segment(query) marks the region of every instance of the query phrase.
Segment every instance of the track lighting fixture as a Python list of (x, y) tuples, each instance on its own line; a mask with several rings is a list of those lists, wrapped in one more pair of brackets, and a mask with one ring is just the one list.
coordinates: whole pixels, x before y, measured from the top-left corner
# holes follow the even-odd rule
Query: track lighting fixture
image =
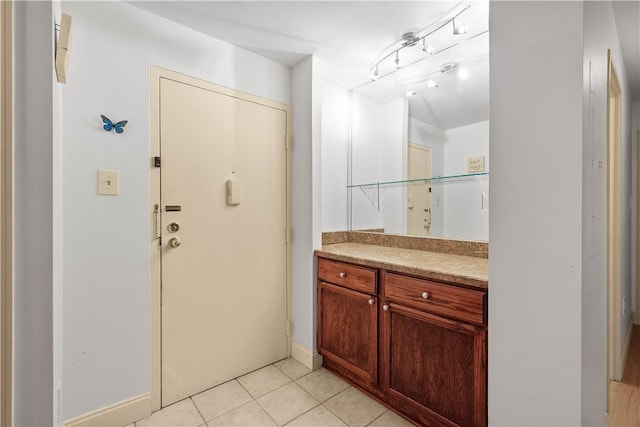
[(409, 98), (414, 96), (415, 94), (416, 96), (416, 91), (414, 90), (410, 90), (406, 92), (406, 97)]
[[(388, 48), (385, 53), (380, 56), (370, 68), (370, 79), (373, 81), (388, 75), (420, 60), (421, 59), (415, 59), (416, 55), (409, 52), (419, 52), (419, 49), (424, 53), (430, 55), (435, 55), (452, 47), (463, 42), (456, 42), (454, 45), (442, 47), (437, 50), (435, 46), (428, 43), (427, 38), (452, 23), (453, 31), (455, 35), (468, 33), (466, 24), (456, 25), (456, 19), (472, 5), (467, 5), (466, 7), (450, 14), (446, 17), (417, 32), (413, 31), (404, 33), (399, 40)], [(399, 52), (404, 49), (410, 49), (405, 52), (410, 54), (403, 56), (403, 65), (399, 58)], [(395, 53), (395, 59), (392, 60), (395, 65), (394, 70), (389, 63)], [(422, 47), (420, 48), (411, 49), (422, 41)], [(425, 59), (424, 54), (420, 58)]]

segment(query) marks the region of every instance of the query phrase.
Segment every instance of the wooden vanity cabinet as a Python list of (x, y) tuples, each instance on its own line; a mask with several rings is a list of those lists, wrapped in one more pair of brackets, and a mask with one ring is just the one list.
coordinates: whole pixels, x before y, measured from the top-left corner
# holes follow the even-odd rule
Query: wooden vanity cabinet
[(378, 375), (378, 299), (375, 295), (377, 287), (377, 271), (342, 263), (319, 259), (318, 264), (318, 329), (317, 342), (319, 351), (327, 361), (334, 363), (366, 383), (377, 383)]
[[(359, 291), (346, 287), (347, 268), (362, 268), (357, 266), (318, 258), (318, 349), (325, 359), (325, 367), (339, 374), (421, 426), (467, 426), (478, 427), (487, 425), (487, 333), (486, 290), (469, 288), (368, 268), (367, 291), (358, 284)], [(342, 284), (332, 283), (334, 274), (343, 279)], [(379, 281), (370, 287), (373, 279)]]
[(486, 346), (487, 332), (484, 328), (455, 321), (395, 303), (383, 304), (382, 337), (382, 354), (381, 362), (384, 372), (382, 381), (384, 392), (390, 404), (421, 425), (454, 426), (483, 426), (487, 425), (486, 374)]

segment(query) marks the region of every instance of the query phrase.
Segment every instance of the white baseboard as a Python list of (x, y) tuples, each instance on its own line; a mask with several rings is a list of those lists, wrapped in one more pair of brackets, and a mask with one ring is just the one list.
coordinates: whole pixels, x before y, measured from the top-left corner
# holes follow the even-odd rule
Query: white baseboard
[(148, 416), (151, 414), (151, 395), (147, 393), (103, 408), (67, 421), (63, 423), (63, 427), (90, 427), (125, 426)]
[(319, 369), (322, 365), (322, 356), (316, 351), (312, 351), (306, 348), (295, 342), (291, 342), (291, 357), (293, 358), (311, 370), (315, 370)]

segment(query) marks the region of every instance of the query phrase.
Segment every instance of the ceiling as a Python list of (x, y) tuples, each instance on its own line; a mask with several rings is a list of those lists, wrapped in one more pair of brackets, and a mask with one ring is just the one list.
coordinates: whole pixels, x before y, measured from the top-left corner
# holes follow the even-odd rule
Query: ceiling
[[(410, 114), (443, 130), (488, 119), (489, 83), (488, 60), (480, 59), (489, 53), (488, 35), (482, 36), (454, 49), (426, 58), (415, 65), (369, 85), (370, 68), (385, 49), (397, 43), (403, 33), (423, 29), (451, 13), (471, 4), (471, 8), (461, 16), (469, 26), (469, 36), (488, 29), (488, 0), (465, 2), (447, 1), (181, 1), (129, 1), (135, 6), (266, 57), (290, 67), (312, 53), (324, 61), (323, 73), (325, 79), (348, 89), (360, 87), (359, 93), (382, 102), (405, 94), (407, 90), (416, 90), (416, 95), (410, 99)], [(614, 9), (629, 76), (640, 76), (639, 19), (638, 1), (614, 1)], [(454, 79), (455, 73), (440, 76), (438, 88), (426, 90), (418, 84), (411, 88), (411, 83), (428, 74), (437, 73), (443, 63), (448, 61), (471, 61), (468, 67), (472, 73), (465, 81)], [(635, 99), (640, 98), (640, 78), (630, 78)]]

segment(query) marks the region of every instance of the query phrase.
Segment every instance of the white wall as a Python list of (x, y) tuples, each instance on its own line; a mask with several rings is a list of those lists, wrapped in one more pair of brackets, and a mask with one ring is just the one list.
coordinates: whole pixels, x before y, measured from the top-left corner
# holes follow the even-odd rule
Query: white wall
[(292, 313), (294, 345), (299, 346), (311, 353), (316, 347), (315, 325), (316, 321), (316, 282), (313, 251), (321, 247), (321, 184), (320, 180), (321, 164), (320, 138), (321, 112), (321, 63), (314, 57), (309, 57), (296, 65), (292, 71), (292, 103), (294, 111), (293, 120), (293, 174), (292, 178), (293, 208), (293, 253), (292, 260), (293, 278)]
[(323, 82), (322, 87), (321, 149), (322, 153), (321, 163), (322, 167), (321, 175), (322, 185), (322, 231), (343, 231), (348, 229), (347, 218), (348, 213), (347, 204), (347, 165), (348, 159), (347, 146), (350, 115), (349, 106), (349, 96), (347, 90), (331, 83)]
[[(444, 131), (431, 125), (410, 116), (409, 121), (409, 142), (415, 143), (427, 146), (431, 148), (432, 164), (432, 176), (444, 175)], [(432, 209), (431, 236), (440, 237), (444, 236), (444, 208), (445, 202), (444, 191), (445, 187), (441, 185), (432, 186)]]
[[(62, 419), (66, 420), (97, 409), (150, 391), (150, 297), (149, 238), (149, 66), (153, 64), (287, 104), (291, 102), (290, 70), (279, 64), (120, 2), (65, 2), (62, 9), (74, 18), (68, 82), (63, 88), (64, 188), (63, 224), (64, 228), (64, 286)], [(96, 171), (101, 168), (120, 170), (120, 195), (116, 197), (96, 196)], [(100, 113), (117, 120), (129, 120), (123, 135), (102, 131)], [(32, 115), (28, 124), (41, 123), (49, 116)]]
[[(488, 181), (486, 177), (478, 177), (477, 179), (453, 180), (443, 183), (434, 182), (433, 187), (442, 187), (444, 192), (444, 237), (454, 239), (479, 240), (484, 241), (488, 240), (489, 215), (488, 200), (483, 198), (482, 191), (488, 194)], [(444, 176), (467, 174), (467, 158), (474, 156), (485, 156), (485, 171), (489, 171), (489, 122), (487, 121), (450, 129), (444, 131)]]
[(489, 277), (491, 289), (489, 293), (489, 424), (497, 426), (516, 425), (525, 426), (581, 426), (581, 406), (582, 262), (582, 124), (583, 4), (579, 2), (516, 2), (501, 1), (490, 4), (491, 53), (490, 112), (491, 200)]
[(53, 424), (53, 310), (52, 299), (59, 269), (59, 254), (53, 252), (60, 238), (56, 214), (58, 207), (53, 195), (58, 195), (59, 187), (58, 165), (60, 142), (53, 119), (57, 115), (54, 105), (58, 99), (52, 67), (53, 62), (54, 4), (50, 2), (14, 2), (14, 9), (14, 80), (14, 171), (15, 177), (14, 256), (13, 395), (13, 416), (15, 426), (44, 426)]
[[(607, 310), (606, 267), (607, 151), (607, 49), (611, 49), (624, 94), (629, 94), (625, 68), (622, 58), (611, 2), (584, 2), (584, 61), (583, 118), (583, 216), (582, 351), (582, 425), (601, 425), (606, 407), (607, 356)], [(632, 186), (631, 175), (630, 105), (628, 100), (623, 100), (622, 185), (622, 218), (623, 252), (622, 297), (627, 298), (627, 313), (622, 316), (622, 344), (626, 338), (631, 304), (631, 222), (629, 198)]]
[[(359, 184), (403, 180), (406, 176), (406, 154), (408, 118), (406, 99), (399, 99), (383, 105), (358, 94), (353, 94), (352, 131), (352, 152), (351, 175), (353, 184)], [(395, 186), (386, 190), (380, 189), (380, 211), (377, 205), (372, 204), (365, 194), (358, 188), (352, 189), (352, 229), (361, 229), (384, 228), (385, 232), (405, 234), (406, 230), (406, 195), (405, 186)], [(378, 198), (377, 189), (371, 186), (367, 191), (372, 200), (377, 204)]]

